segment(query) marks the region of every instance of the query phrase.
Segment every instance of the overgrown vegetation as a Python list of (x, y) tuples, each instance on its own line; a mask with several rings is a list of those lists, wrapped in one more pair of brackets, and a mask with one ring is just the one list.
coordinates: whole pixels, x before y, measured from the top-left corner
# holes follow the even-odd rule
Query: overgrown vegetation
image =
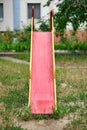
[[(30, 34), (31, 26), (26, 26), (28, 27), (23, 27), (25, 28), (21, 31), (18, 31), (12, 32), (9, 30), (5, 31), (7, 32), (1, 33), (0, 31), (0, 51), (14, 51), (19, 52), (30, 51), (30, 44), (31, 36)], [(80, 42), (76, 36), (72, 34), (69, 38), (66, 34), (64, 37), (62, 33), (60, 33), (61, 35), (61, 39), (60, 43), (55, 43), (55, 50), (74, 50), (72, 51), (77, 50), (87, 50), (87, 42)], [(40, 30), (43, 31), (48, 31), (50, 30), (48, 24), (48, 22), (42, 21), (41, 25), (40, 26)]]
[(41, 21), (41, 23), (39, 29), (42, 31), (50, 31), (49, 23), (46, 21)]
[[(30, 43), (22, 42), (17, 42), (12, 44), (6, 43), (1, 43), (0, 46), (0, 51), (14, 51), (19, 52), (30, 51)], [(72, 43), (55, 43), (54, 48), (55, 46), (55, 50), (72, 50), (70, 51), (79, 50), (87, 50), (87, 43), (74, 43), (76, 44)]]
[(8, 30), (7, 31), (2, 33), (1, 31), (0, 34), (0, 51), (14, 51), (12, 50), (16, 51), (20, 51), (18, 52), (22, 51), (26, 51), (24, 50), (29, 51), (30, 49), (30, 41), (31, 37), (30, 34), (31, 26), (26, 26), (28, 27), (23, 27), (25, 28), (21, 31), (17, 31), (11, 32), (12, 31)]
[[(27, 121), (27, 120), (32, 119), (52, 119), (50, 118), (58, 119), (62, 118), (65, 116), (69, 116), (70, 119), (73, 115), (73, 121), (71, 125), (67, 128), (67, 130), (70, 128), (78, 130), (77, 127), (83, 130), (83, 128), (86, 128), (86, 124), (87, 104), (86, 102), (87, 98), (87, 72), (85, 68), (83, 69), (79, 69), (79, 67), (74, 69), (71, 68), (58, 68), (56, 71), (57, 77), (56, 76), (57, 82), (57, 98), (58, 102), (57, 107), (57, 111), (52, 115), (34, 115), (30, 114), (30, 110), (27, 106), (28, 98), (28, 89), (29, 73), (29, 69), (28, 65), (24, 65), (10, 62), (5, 60), (0, 60), (0, 106), (0, 122), (1, 128), (5, 128), (7, 130), (6, 128), (8, 128), (12, 127), (11, 124), (14, 124), (14, 120), (12, 119), (16, 118)], [(73, 57), (68, 58), (70, 57), (64, 56), (67, 58), (65, 59), (62, 55), (58, 56), (60, 55), (56, 56), (56, 60), (58, 67), (61, 66), (65, 66), (62, 64), (68, 61), (68, 64), (66, 64), (66, 67), (69, 65), (72, 64), (72, 66), (74, 62), (72, 62), (73, 58)], [(76, 64), (80, 65), (81, 62), (84, 62), (87, 67), (87, 58), (85, 55), (83, 58), (79, 56), (75, 61), (79, 60)], [(14, 130), (17, 130), (17, 127), (16, 129), (14, 125)], [(60, 60), (61, 58), (62, 57), (62, 61)], [(70, 117), (70, 113), (72, 116)], [(77, 120), (80, 119), (80, 121)], [(21, 130), (21, 129), (22, 128), (18, 129)], [(84, 63), (83, 66), (84, 68)]]
[(12, 55), (13, 58), (22, 59), (20, 60), (28, 61), (29, 63), (30, 59), (30, 53), (28, 52), (25, 53), (24, 51), (23, 53), (17, 54)]
[(65, 54), (67, 55), (61, 54), (57, 54), (55, 55), (56, 63), (56, 67), (63, 67), (68, 68), (66, 67), (77, 68), (81, 68), (79, 67), (83, 68), (86, 68), (87, 64), (87, 55), (69, 55)]
[[(74, 32), (77, 30), (80, 25), (85, 23), (86, 26), (87, 26), (87, 1), (85, 0), (73, 0), (75, 1), (69, 0), (62, 0), (64, 1), (60, 0), (60, 1), (57, 0), (56, 6), (57, 8), (57, 13), (56, 11), (54, 18), (56, 32), (57, 31), (65, 32), (63, 31), (65, 30), (68, 23), (71, 23), (73, 28)], [(45, 6), (49, 6), (51, 2), (51, 1), (55, 1), (53, 0), (48, 0)], [(84, 28), (86, 29), (87, 27)]]
[(54, 48), (55, 46), (55, 50), (73, 50), (71, 51), (80, 50), (87, 50), (87, 43), (74, 43), (76, 44), (70, 43), (55, 43)]
[(66, 29), (71, 26), (72, 28), (73, 36), (75, 36), (77, 31), (78, 30), (82, 28), (84, 29), (82, 30), (87, 30), (87, 1), (85, 0), (73, 0), (75, 1), (69, 0), (48, 0), (44, 6), (50, 6), (50, 4), (54, 4), (50, 2), (54, 2), (56, 7), (56, 11), (54, 15), (54, 25), (56, 32), (60, 32), (62, 34), (61, 37), (62, 38), (64, 37)]
[[(82, 55), (78, 54), (74, 55), (70, 54), (55, 54), (56, 63), (56, 67), (61, 67), (59, 66), (64, 67), (70, 67), (68, 66), (77, 67), (85, 67), (86, 69), (87, 61), (87, 55)], [(12, 55), (12, 57), (26, 61), (30, 62), (30, 58), (29, 53), (19, 53), (21, 54), (16, 54)]]

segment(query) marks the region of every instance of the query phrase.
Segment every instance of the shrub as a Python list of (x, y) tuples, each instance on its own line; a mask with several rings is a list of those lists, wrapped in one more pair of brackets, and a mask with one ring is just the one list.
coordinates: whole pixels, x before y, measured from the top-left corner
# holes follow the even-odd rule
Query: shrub
[[(30, 36), (31, 33), (30, 32), (26, 32), (25, 30), (21, 31), (18, 31), (14, 32), (14, 38), (16, 38), (16, 41), (19, 42), (25, 42), (30, 43), (31, 35)], [(15, 42), (15, 41), (14, 40), (14, 42)]]
[(70, 43), (55, 43), (54, 47), (56, 51), (57, 50), (87, 50), (87, 43), (76, 43), (78, 44)]
[(24, 25), (24, 32), (31, 32), (31, 25), (27, 25), (26, 28)]
[(30, 43), (22, 42), (17, 42), (12, 44), (12, 49), (18, 52), (26, 51), (30, 51)]
[(0, 44), (0, 51), (8, 51), (12, 50), (11, 44), (6, 42), (4, 42)]
[(54, 48), (55, 46), (55, 50), (65, 50), (66, 46), (65, 44), (55, 44)]
[(11, 44), (13, 41), (13, 31), (12, 33), (9, 29), (3, 33), (3, 42), (6, 42)]
[(0, 46), (0, 51), (10, 51), (15, 50), (16, 52), (29, 51), (30, 51), (30, 43), (24, 42), (16, 42), (11, 44), (9, 43), (3, 42), (5, 43), (1, 43)]
[(3, 41), (3, 36), (1, 32), (0, 33), (0, 43), (4, 42)]
[(66, 36), (67, 38), (67, 42), (70, 43), (77, 44), (79, 42), (77, 36), (76, 37), (73, 33), (70, 37)]
[(49, 25), (44, 21), (41, 21), (41, 24), (39, 28), (41, 31), (50, 31)]

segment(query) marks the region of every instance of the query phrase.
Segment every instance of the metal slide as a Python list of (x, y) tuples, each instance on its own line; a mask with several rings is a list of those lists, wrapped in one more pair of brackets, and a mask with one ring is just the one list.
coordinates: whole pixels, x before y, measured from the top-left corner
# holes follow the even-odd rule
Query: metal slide
[[(51, 27), (51, 31), (49, 32), (34, 32), (34, 8), (32, 8), (32, 22), (33, 24), (31, 32), (31, 46), (30, 63), (30, 82), (29, 97), (29, 101), (28, 106), (32, 107), (31, 108), (31, 113), (36, 114), (52, 114), (54, 109), (56, 108), (56, 91), (55, 74), (55, 68), (54, 49), (53, 40), (54, 42), (53, 35), (52, 26)], [(51, 13), (51, 21), (53, 16), (52, 13), (51, 11)], [(52, 24), (52, 20), (51, 23)]]

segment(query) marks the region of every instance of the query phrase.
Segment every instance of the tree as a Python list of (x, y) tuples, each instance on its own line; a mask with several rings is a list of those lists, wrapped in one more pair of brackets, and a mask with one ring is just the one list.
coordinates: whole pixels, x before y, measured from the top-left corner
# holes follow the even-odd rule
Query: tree
[[(75, 31), (77, 30), (81, 23), (82, 23), (86, 22), (87, 25), (87, 1), (87, 0), (57, 0), (60, 1), (57, 5), (57, 11), (54, 16), (54, 20), (55, 26), (56, 31), (59, 31), (63, 32), (66, 27), (66, 26), (68, 22), (72, 23), (73, 29)], [(52, 0), (48, 0), (48, 1), (45, 6), (49, 6), (51, 1), (54, 1)]]
[(41, 31), (49, 31), (50, 29), (48, 23), (45, 21), (41, 21), (41, 24), (39, 28)]

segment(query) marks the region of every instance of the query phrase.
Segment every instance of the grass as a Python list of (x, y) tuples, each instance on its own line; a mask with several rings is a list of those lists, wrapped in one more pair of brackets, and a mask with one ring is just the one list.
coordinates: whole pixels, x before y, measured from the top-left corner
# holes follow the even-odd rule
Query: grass
[(11, 57), (23, 60), (28, 61), (30, 60), (30, 55), (27, 51), (26, 53), (15, 54)]
[(27, 105), (28, 99), (28, 79), (29, 75), (28, 73), (29, 67), (25, 65), (19, 64), (17, 64), (3, 60), (0, 60), (0, 115), (1, 123), (0, 125), (4, 123), (4, 127), (5, 126), (9, 125), (13, 123), (14, 116), (13, 115), (14, 110), (18, 110), (17, 109), (22, 107), (26, 105)]
[[(85, 69), (69, 69), (63, 68), (65, 69), (58, 69), (58, 71), (57, 80), (58, 78), (60, 82), (60, 88), (58, 90), (59, 96), (58, 100), (64, 105), (69, 106), (69, 111), (67, 107), (67, 109), (69, 112), (70, 113), (74, 112), (73, 117), (73, 119), (70, 125), (67, 126), (65, 130), (82, 130), (87, 129), (87, 115), (86, 117), (87, 113), (87, 70)], [(66, 83), (66, 87), (62, 87), (62, 84), (61, 83)]]
[(55, 56), (56, 62), (56, 66), (62, 66), (60, 67), (64, 66), (63, 67), (71, 66), (75, 67), (73, 66), (80, 67), (84, 67), (82, 66), (86, 67), (87, 63), (87, 55), (78, 55), (74, 56), (61, 54), (56, 54)]
[[(8, 126), (8, 125), (4, 127), (4, 130), (27, 130), (25, 129), (24, 129), (19, 126), (13, 126), (15, 125)], [(3, 130), (3, 128), (0, 129), (1, 130)]]
[[(81, 69), (77, 68), (73, 69), (71, 68), (67, 68), (67, 65), (71, 65), (75, 64), (78, 66), (82, 64), (84, 63), (85, 67), (87, 64), (87, 59), (86, 55), (80, 56), (78, 58), (76, 57), (72, 57), (62, 55), (58, 55), (56, 58), (56, 65), (57, 63), (61, 65), (61, 63), (58, 63), (59, 61), (63, 63), (66, 63), (66, 68), (57, 68), (56, 73), (57, 73), (56, 77), (57, 81), (57, 93), (58, 107), (56, 113), (55, 111), (53, 115), (32, 115), (27, 107), (28, 99), (28, 89), (29, 83), (28, 85), (29, 77), (29, 66), (27, 65), (15, 63), (5, 60), (1, 60), (0, 58), (0, 127), (1, 125), (0, 129), (4, 128), (4, 130), (7, 130), (11, 128), (14, 123), (14, 118), (20, 118), (21, 120), (38, 119), (49, 119), (51, 118), (58, 119), (62, 118), (71, 114), (73, 115), (73, 119), (70, 125), (66, 126), (68, 127), (64, 129), (67, 130), (74, 130), (72, 129), (79, 130), (86, 130), (87, 126), (87, 79), (87, 70), (85, 69)], [(14, 125), (14, 130), (18, 130), (17, 129)], [(71, 58), (74, 60), (72, 62)], [(21, 130), (21, 129), (22, 128), (18, 129)], [(6, 128), (9, 127), (8, 129)]]
[[(87, 63), (87, 56), (85, 55), (79, 55), (75, 56), (60, 54), (56, 54), (55, 56), (56, 62), (56, 66), (66, 67), (69, 66), (84, 67), (82, 66), (86, 67)], [(13, 57), (19, 59), (24, 60), (29, 62), (30, 60), (30, 54), (26, 52), (27, 53), (14, 54)]]

